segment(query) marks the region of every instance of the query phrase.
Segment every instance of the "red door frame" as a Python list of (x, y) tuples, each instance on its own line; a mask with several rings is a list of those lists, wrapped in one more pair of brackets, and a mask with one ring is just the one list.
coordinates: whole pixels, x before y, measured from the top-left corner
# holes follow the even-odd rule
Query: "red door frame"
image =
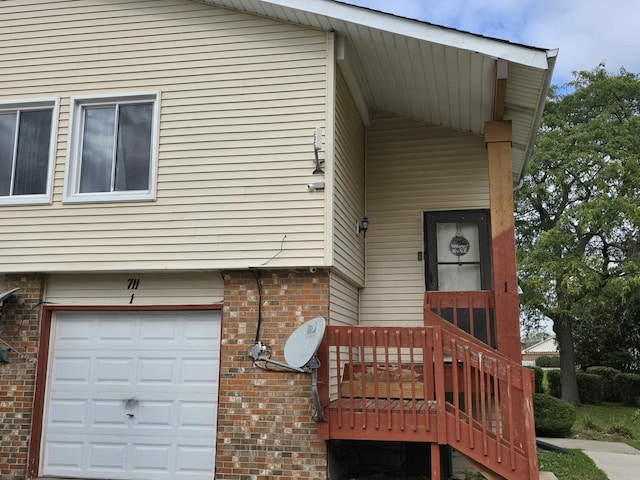
[(54, 312), (69, 311), (103, 311), (107, 312), (120, 311), (124, 312), (145, 311), (222, 311), (222, 304), (207, 304), (205, 305), (164, 305), (142, 306), (80, 306), (44, 305), (42, 313), (35, 385), (30, 442), (27, 464), (27, 478), (33, 478), (38, 477), (39, 473), (44, 408), (48, 371), (47, 373), (49, 355), (51, 327)]

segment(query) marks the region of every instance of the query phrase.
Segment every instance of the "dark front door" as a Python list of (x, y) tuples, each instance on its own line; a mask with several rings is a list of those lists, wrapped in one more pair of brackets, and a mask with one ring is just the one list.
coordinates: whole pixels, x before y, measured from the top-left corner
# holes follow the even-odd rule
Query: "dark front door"
[[(491, 290), (492, 284), (488, 211), (446, 211), (425, 213), (425, 237), (426, 259), (425, 269), (426, 287), (427, 291), (446, 291), (455, 292)], [(442, 317), (483, 342), (496, 347), (494, 310), (479, 306), (470, 308), (444, 308), (439, 312)]]
[(432, 291), (466, 291), (491, 290), (491, 270), (488, 223), (488, 211), (443, 211), (443, 212), (425, 212), (425, 233), (426, 261), (425, 267), (426, 289)]

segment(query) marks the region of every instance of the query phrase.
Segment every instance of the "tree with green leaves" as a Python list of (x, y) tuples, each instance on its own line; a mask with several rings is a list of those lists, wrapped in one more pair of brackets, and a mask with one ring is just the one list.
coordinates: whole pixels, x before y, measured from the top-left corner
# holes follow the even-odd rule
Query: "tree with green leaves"
[(640, 251), (638, 247), (640, 227), (640, 77), (623, 69), (616, 74), (607, 72), (603, 64), (593, 70), (574, 73), (574, 80), (562, 88), (552, 87), (528, 168), (521, 187), (515, 193), (520, 299), (526, 321), (533, 322), (545, 317), (552, 320), (560, 351), (562, 398), (575, 405), (580, 404), (575, 373), (575, 333), (589, 331), (584, 328), (590, 322), (598, 322), (605, 316), (616, 314), (616, 310), (628, 300), (640, 285)]
[(610, 303), (599, 302), (589, 310), (584, 312), (581, 322), (574, 325), (574, 336), (576, 355), (576, 362), (584, 369), (593, 366), (601, 366), (610, 367), (625, 372), (640, 373), (640, 292), (636, 291), (623, 295), (612, 295)]

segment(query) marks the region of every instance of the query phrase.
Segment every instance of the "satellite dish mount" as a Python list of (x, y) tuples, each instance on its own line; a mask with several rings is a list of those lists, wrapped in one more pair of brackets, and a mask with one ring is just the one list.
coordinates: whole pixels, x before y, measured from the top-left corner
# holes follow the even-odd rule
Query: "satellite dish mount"
[(284, 356), (287, 363), (274, 360), (264, 354), (268, 349), (265, 344), (259, 341), (254, 344), (249, 353), (254, 362), (266, 362), (297, 373), (311, 373), (312, 381), (312, 391), (317, 421), (323, 421), (322, 406), (317, 389), (317, 371), (320, 366), (320, 362), (316, 354), (324, 335), (326, 324), (325, 317), (315, 317), (297, 328), (289, 337), (284, 348)]

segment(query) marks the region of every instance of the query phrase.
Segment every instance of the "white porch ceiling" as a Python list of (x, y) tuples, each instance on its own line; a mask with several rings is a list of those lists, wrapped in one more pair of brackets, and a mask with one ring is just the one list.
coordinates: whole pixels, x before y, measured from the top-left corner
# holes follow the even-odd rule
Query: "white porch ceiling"
[(481, 36), (329, 0), (201, 0), (207, 3), (333, 32), (344, 41), (345, 60), (339, 63), (346, 76), (351, 76), (350, 88), (359, 92), (364, 107), (483, 136), (485, 122), (493, 119), (496, 59), (508, 61), (508, 76), (503, 119), (513, 121), (513, 180), (518, 181), (530, 155), (552, 73), (557, 51), (526, 46)]

